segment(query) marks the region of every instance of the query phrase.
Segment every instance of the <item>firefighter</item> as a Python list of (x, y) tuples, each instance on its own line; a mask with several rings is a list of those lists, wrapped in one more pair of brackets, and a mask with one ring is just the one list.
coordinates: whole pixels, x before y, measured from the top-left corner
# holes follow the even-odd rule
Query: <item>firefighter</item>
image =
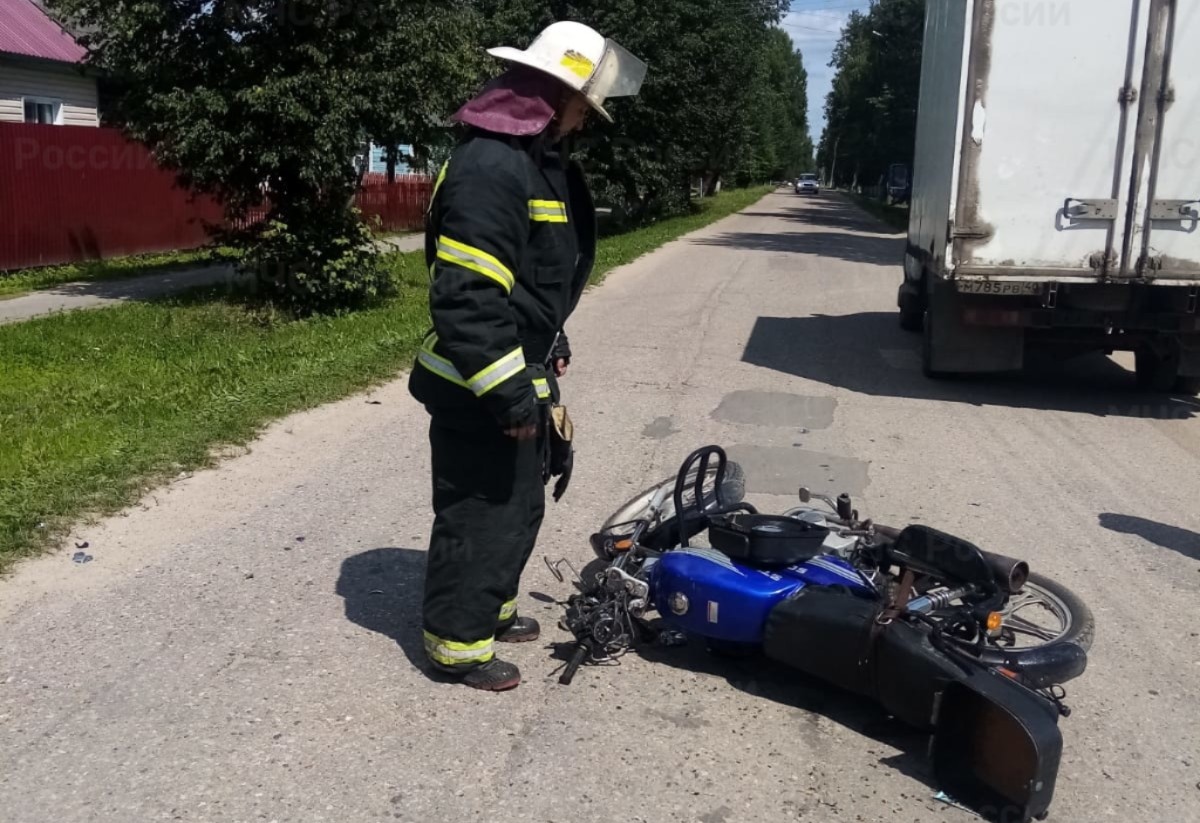
[(431, 271), (430, 309), (433, 329), (424, 342), (410, 379), (410, 391), (430, 412), (434, 515), (425, 584), (423, 617), (425, 648), (433, 666), (475, 688), (496, 691), (514, 688), (521, 682), (518, 667), (496, 657), (495, 643), (535, 641), (541, 630), (536, 620), (516, 613), (519, 578), (532, 552), (544, 514), (545, 483), (551, 474), (569, 474), (569, 466), (547, 470), (547, 423), (572, 354), (562, 328), (579, 299), (593, 266), (596, 240), (595, 209), (580, 166), (567, 158), (563, 139), (582, 128), (592, 110), (611, 122), (606, 99), (638, 94), (647, 66), (611, 40), (579, 23), (559, 22), (545, 29), (526, 50), (505, 47), (488, 50), (510, 67), (453, 116), (469, 130), (437, 177), (427, 222), (426, 258)]

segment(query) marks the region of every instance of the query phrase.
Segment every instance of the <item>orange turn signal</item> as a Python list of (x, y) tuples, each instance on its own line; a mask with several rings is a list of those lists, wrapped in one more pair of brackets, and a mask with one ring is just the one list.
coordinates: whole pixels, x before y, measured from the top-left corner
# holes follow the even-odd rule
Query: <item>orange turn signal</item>
[(998, 612), (993, 612), (988, 615), (986, 622), (986, 627), (989, 632), (996, 632), (1001, 628), (1003, 620), (1002, 614)]
[(614, 542), (613, 547), (615, 551), (622, 552), (626, 552), (632, 549), (634, 543), (629, 539), (624, 539)]

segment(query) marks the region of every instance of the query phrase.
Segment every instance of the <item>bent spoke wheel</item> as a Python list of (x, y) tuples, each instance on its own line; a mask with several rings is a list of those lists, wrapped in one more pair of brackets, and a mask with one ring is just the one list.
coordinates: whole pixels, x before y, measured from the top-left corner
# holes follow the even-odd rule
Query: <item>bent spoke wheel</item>
[(1012, 596), (1002, 612), (1002, 645), (1015, 649), (1026, 649), (1060, 641), (1071, 633), (1073, 615), (1068, 605), (1052, 591), (1030, 581), (1018, 594)]
[(1087, 651), (1090, 647), (1094, 636), (1094, 618), (1090, 610), (1077, 595), (1057, 582), (1033, 572), (1021, 591), (1011, 596), (1001, 613), (1002, 621), (999, 634), (988, 639), (987, 645), (1009, 656), (1016, 656), (1058, 643), (1073, 642)]

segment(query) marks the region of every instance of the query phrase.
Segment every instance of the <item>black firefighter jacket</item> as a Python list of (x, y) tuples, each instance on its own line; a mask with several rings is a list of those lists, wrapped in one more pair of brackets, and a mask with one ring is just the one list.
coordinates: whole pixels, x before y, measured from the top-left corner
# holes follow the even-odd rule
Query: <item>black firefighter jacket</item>
[(516, 138), (475, 130), (459, 145), (439, 175), (429, 213), (426, 238), (426, 257), (431, 273), (430, 308), (433, 330), (424, 342), (410, 379), (410, 392), (436, 416), (493, 419), (502, 429), (530, 425), (539, 421), (539, 406), (557, 395), (549, 358), (571, 356), (562, 327), (578, 302), (593, 267), (596, 242), (596, 211), (579, 164), (568, 162), (539, 138)]

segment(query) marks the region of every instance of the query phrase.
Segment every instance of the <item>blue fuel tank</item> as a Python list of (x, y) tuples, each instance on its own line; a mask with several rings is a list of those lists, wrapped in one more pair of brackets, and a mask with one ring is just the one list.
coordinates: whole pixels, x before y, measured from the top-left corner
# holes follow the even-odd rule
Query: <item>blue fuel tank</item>
[(655, 608), (669, 625), (688, 634), (736, 643), (761, 644), (767, 616), (775, 606), (806, 585), (844, 586), (869, 595), (871, 591), (853, 568), (839, 558), (826, 555), (786, 569), (768, 570), (745, 566), (712, 548), (689, 548), (668, 552), (656, 561), (649, 572)]

